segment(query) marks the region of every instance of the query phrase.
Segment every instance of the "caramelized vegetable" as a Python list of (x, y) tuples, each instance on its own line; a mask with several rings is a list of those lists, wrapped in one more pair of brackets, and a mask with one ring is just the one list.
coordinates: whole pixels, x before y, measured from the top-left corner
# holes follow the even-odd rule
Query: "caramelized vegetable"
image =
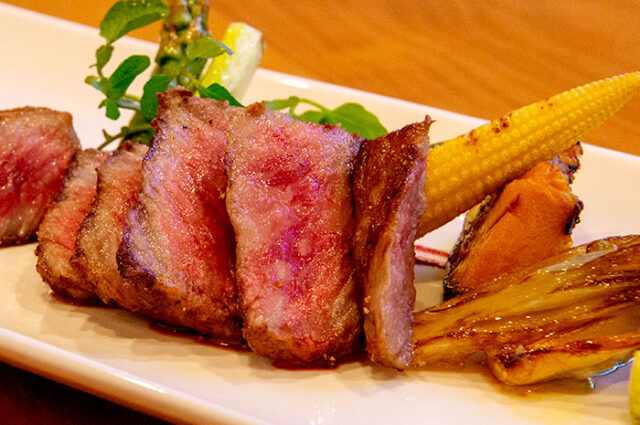
[(490, 368), (500, 381), (513, 385), (528, 384), (561, 377), (585, 377), (611, 366), (627, 357), (633, 349), (640, 346), (640, 236), (635, 235), (600, 240), (574, 248), (519, 272), (507, 275), (487, 283), (482, 290), (469, 292), (436, 306), (414, 314), (413, 342), (414, 348), (413, 367), (463, 361), (478, 351), (485, 351)]
[(480, 289), (482, 284), (504, 274), (513, 272), (564, 251), (573, 245), (571, 233), (583, 205), (570, 190), (570, 183), (579, 165), (578, 155), (582, 153), (581, 145), (577, 144), (551, 161), (545, 161), (535, 166), (521, 177), (509, 183), (498, 193), (489, 196), (479, 205), (470, 210), (466, 217), (464, 229), (448, 259), (444, 281), (446, 299), (472, 289)]
[(427, 207), (420, 220), (418, 236), (423, 235), (441, 226), (478, 203), (487, 195), (496, 191), (507, 182), (518, 177), (539, 162), (550, 159), (583, 138), (584, 135), (604, 122), (632, 97), (636, 94), (640, 86), (640, 71), (598, 81), (558, 94), (547, 99), (518, 109), (475, 129), (468, 133), (434, 146), (429, 154), (426, 167), (430, 184), (426, 185), (425, 194)]

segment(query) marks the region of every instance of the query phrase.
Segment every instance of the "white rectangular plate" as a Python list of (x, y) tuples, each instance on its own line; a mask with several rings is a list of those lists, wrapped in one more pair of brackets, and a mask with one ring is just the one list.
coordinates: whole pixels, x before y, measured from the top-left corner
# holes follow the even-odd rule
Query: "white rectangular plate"
[[(144, 321), (125, 312), (111, 309), (76, 307), (55, 300), (35, 270), (34, 245), (0, 249), (0, 359), (82, 389), (165, 418), (198, 423), (251, 424), (404, 424), (431, 423), (454, 424), (628, 424), (627, 367), (597, 382), (594, 390), (573, 385), (558, 385), (539, 390), (512, 391), (498, 385), (489, 375), (480, 371), (430, 371), (401, 373), (357, 361), (345, 364), (334, 370), (288, 371), (274, 368), (268, 361), (249, 353), (228, 351), (157, 333)], [(101, 142), (101, 128), (117, 129), (118, 124), (108, 122), (97, 108), (99, 93), (82, 83), (100, 40), (95, 30), (0, 4), (0, 110), (25, 105), (41, 105), (72, 112), (77, 132), (85, 146), (95, 146)], [(608, 235), (640, 233), (639, 202), (629, 183), (640, 181), (640, 158), (588, 146), (574, 189), (586, 205), (574, 239), (579, 243)], [(358, 101), (378, 114), (390, 130), (423, 118), (426, 113), (436, 119), (431, 138), (436, 141), (459, 134), (479, 124), (480, 120), (410, 103), (268, 71), (260, 69), (245, 100), (272, 99), (298, 93), (331, 106), (347, 101)], [(459, 224), (455, 222), (430, 236), (429, 245), (448, 250), (456, 237)], [(126, 38), (116, 44), (117, 59), (136, 51), (153, 55), (154, 45)], [(420, 273), (426, 294), (438, 287), (439, 273)]]

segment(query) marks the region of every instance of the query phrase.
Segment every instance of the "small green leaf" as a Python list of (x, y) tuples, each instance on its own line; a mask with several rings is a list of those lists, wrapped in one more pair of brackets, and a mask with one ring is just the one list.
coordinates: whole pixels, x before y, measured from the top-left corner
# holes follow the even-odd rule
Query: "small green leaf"
[(223, 54), (232, 54), (231, 50), (221, 42), (214, 39), (210, 36), (206, 36), (197, 39), (186, 46), (186, 55), (189, 60), (214, 58)]
[(96, 58), (96, 66), (99, 71), (103, 70), (102, 69), (111, 58), (114, 49), (112, 45), (108, 44), (101, 46), (97, 49), (95, 54)]
[(209, 98), (221, 100), (227, 100), (231, 106), (235, 106), (242, 107), (243, 105), (234, 98), (229, 91), (218, 83), (215, 83), (207, 87), (201, 86), (197, 87), (201, 98)]
[(191, 75), (196, 77), (196, 78), (201, 74), (203, 69), (207, 62), (207, 60), (202, 58), (197, 58), (199, 59), (196, 59), (187, 66), (187, 70)]
[(120, 114), (119, 108), (116, 102), (111, 99), (106, 99), (100, 104), (102, 105), (103, 103), (106, 107), (106, 116), (111, 119), (113, 120), (117, 120), (119, 118)]
[(294, 117), (302, 121), (311, 122), (321, 124), (325, 124), (327, 116), (323, 111), (315, 110), (308, 110), (299, 115)]
[(100, 35), (106, 39), (109, 44), (114, 42), (131, 31), (145, 26), (151, 23), (164, 18), (169, 14), (169, 7), (161, 0), (137, 0), (129, 1), (123, 0), (115, 3), (109, 10), (100, 24)]
[(141, 99), (141, 107), (143, 116), (147, 122), (151, 121), (156, 115), (158, 107), (157, 93), (165, 91), (171, 82), (173, 77), (165, 75), (154, 75), (144, 86), (143, 91), (143, 95)]
[(108, 97), (114, 100), (118, 100), (123, 96), (130, 85), (136, 77), (150, 66), (150, 61), (149, 57), (142, 55), (133, 55), (123, 61), (113, 73), (110, 78), (110, 86), (106, 93)]
[[(309, 99), (292, 96), (285, 99), (279, 99), (265, 102), (267, 107), (272, 110), (280, 110), (289, 108), (288, 114), (295, 118), (304, 121), (322, 124), (341, 124), (344, 129), (352, 133), (356, 133), (368, 139), (373, 139), (387, 134), (387, 131), (374, 114), (364, 108), (362, 105), (354, 103), (346, 103), (333, 110), (328, 109), (314, 101)], [(307, 104), (317, 109), (308, 110), (300, 114), (295, 114), (294, 109), (300, 103)]]
[(352, 133), (356, 133), (367, 139), (373, 139), (386, 135), (387, 131), (374, 114), (364, 108), (362, 105), (354, 103), (346, 103), (329, 112), (327, 122), (331, 124), (336, 124), (340, 123), (344, 129)]
[(295, 108), (300, 102), (300, 98), (296, 96), (292, 96), (285, 99), (278, 99), (265, 102), (266, 107), (271, 110), (281, 110), (287, 108)]

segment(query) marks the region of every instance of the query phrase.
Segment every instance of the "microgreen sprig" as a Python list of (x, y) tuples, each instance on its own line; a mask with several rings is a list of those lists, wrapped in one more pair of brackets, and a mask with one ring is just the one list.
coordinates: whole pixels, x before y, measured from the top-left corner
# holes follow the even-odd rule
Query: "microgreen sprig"
[[(345, 103), (334, 109), (330, 109), (310, 99), (302, 98), (294, 95), (284, 99), (278, 99), (266, 102), (267, 109), (276, 110), (288, 110), (289, 115), (297, 119), (304, 121), (322, 124), (341, 124), (342, 128), (352, 133), (356, 133), (367, 139), (374, 139), (384, 135), (388, 132), (376, 116), (361, 105), (356, 103)], [(296, 113), (296, 108), (301, 104), (306, 104), (316, 109), (308, 109), (301, 113)]]
[[(156, 94), (169, 88), (179, 85), (191, 90), (208, 89), (200, 85), (198, 79), (208, 60), (224, 54), (232, 54), (230, 49), (210, 36), (206, 27), (206, 9), (185, 3), (181, 5), (185, 10), (171, 9), (161, 0), (122, 0), (115, 3), (108, 11), (100, 26), (100, 35), (107, 41), (96, 50), (94, 66), (97, 74), (86, 77), (85, 82), (103, 93), (105, 97), (98, 106), (104, 107), (108, 118), (116, 120), (121, 116), (121, 109), (133, 110), (135, 113), (129, 125), (121, 127), (120, 132), (114, 135), (103, 132), (105, 140), (101, 148), (119, 139), (130, 139), (137, 142), (148, 144), (154, 133), (150, 123), (157, 113), (158, 105)], [(133, 81), (151, 66), (150, 57), (143, 55), (133, 55), (125, 59), (110, 75), (106, 75), (104, 69), (112, 57), (115, 42), (132, 31), (162, 19), (166, 20), (164, 31), (174, 31), (176, 36), (166, 37), (167, 43), (161, 45), (156, 60), (157, 65), (150, 79), (144, 84), (142, 97), (127, 92)], [(189, 22), (183, 22), (186, 16), (190, 16)], [(201, 24), (194, 26), (195, 21)]]

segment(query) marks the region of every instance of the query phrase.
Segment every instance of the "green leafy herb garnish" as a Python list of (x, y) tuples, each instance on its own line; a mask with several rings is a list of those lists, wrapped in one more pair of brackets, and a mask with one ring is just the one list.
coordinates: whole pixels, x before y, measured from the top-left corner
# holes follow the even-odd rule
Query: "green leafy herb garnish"
[(110, 45), (133, 30), (140, 28), (164, 18), (169, 14), (169, 8), (162, 0), (138, 0), (134, 1), (118, 1), (111, 7), (100, 24), (100, 36), (106, 39), (108, 45)]
[(199, 93), (201, 97), (206, 98), (210, 98), (220, 100), (227, 100), (231, 106), (243, 107), (243, 105), (223, 86), (217, 83), (214, 83), (207, 87), (199, 86)]
[(150, 79), (144, 86), (143, 91), (143, 95), (141, 99), (141, 104), (142, 114), (145, 120), (149, 122), (155, 117), (158, 109), (157, 93), (165, 91), (169, 86), (172, 80), (172, 77), (168, 75), (153, 75)]
[[(387, 131), (376, 116), (361, 105), (356, 103), (346, 103), (341, 105), (334, 109), (329, 109), (312, 100), (294, 96), (284, 99), (279, 99), (265, 102), (268, 109), (277, 110), (288, 109), (288, 114), (297, 119), (304, 121), (322, 124), (341, 124), (342, 128), (352, 133), (356, 133), (368, 139), (373, 139), (386, 135)], [(296, 108), (301, 104), (305, 104), (317, 108), (304, 111), (299, 114), (295, 112)]]
[[(122, 0), (115, 3), (108, 11), (100, 26), (100, 34), (105, 40), (105, 44), (99, 47), (95, 53), (97, 74), (86, 77), (85, 82), (105, 94), (105, 99), (100, 102), (99, 107), (105, 107), (107, 117), (116, 121), (120, 116), (122, 108), (136, 111), (128, 126), (123, 126), (118, 134), (110, 135), (104, 132), (105, 140), (101, 147), (120, 139), (130, 139), (136, 142), (148, 144), (154, 133), (150, 123), (157, 113), (158, 105), (156, 94), (179, 85), (195, 92), (200, 86), (199, 77), (208, 60), (224, 54), (232, 54), (230, 49), (209, 35), (206, 23), (207, 8), (205, 2), (180, 2), (171, 9), (161, 0)], [(111, 59), (114, 48), (113, 43), (130, 32), (161, 19), (165, 20), (159, 50), (155, 60), (156, 66), (151, 77), (144, 86), (142, 96), (138, 97), (127, 92), (130, 86), (137, 77), (150, 67), (151, 61), (148, 56), (134, 55), (125, 59), (110, 76), (105, 75), (104, 69)]]
[[(210, 82), (204, 84), (200, 79), (207, 61), (223, 55), (232, 55), (230, 48), (209, 36), (206, 20), (208, 11), (208, 1), (174, 1), (170, 9), (163, 0), (119, 0), (110, 8), (100, 25), (100, 34), (106, 42), (95, 51), (95, 75), (86, 76), (85, 82), (101, 92), (105, 97), (99, 104), (100, 108), (104, 107), (106, 116), (114, 121), (120, 118), (122, 109), (136, 111), (127, 126), (122, 126), (117, 134), (111, 135), (103, 131), (105, 141), (100, 148), (118, 140), (130, 140), (148, 145), (155, 132), (150, 123), (157, 114), (158, 107), (157, 94), (169, 88), (180, 86), (195, 92), (202, 97), (226, 100), (233, 106), (243, 107), (227, 89), (218, 83), (211, 84), (211, 78), (202, 78)], [(388, 133), (376, 116), (361, 105), (353, 103), (346, 103), (334, 109), (329, 109), (309, 99), (293, 96), (288, 98), (265, 102), (268, 108), (274, 110), (287, 110), (290, 115), (300, 120), (324, 124), (341, 124), (344, 130), (372, 139)], [(144, 85), (142, 96), (137, 96), (128, 92), (132, 83), (151, 66), (151, 58), (143, 55), (133, 55), (127, 58), (108, 76), (104, 70), (112, 58), (115, 42), (132, 31), (162, 19), (164, 23), (158, 52), (155, 59), (156, 65), (149, 80)], [(302, 103), (311, 108), (296, 114), (296, 108)], [(231, 70), (215, 68), (223, 74)]]

